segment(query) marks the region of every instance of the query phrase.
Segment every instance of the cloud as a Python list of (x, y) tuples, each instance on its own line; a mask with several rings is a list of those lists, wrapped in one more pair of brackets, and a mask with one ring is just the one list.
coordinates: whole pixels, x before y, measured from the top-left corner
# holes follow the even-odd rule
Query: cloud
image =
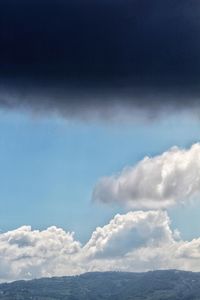
[(95, 186), (93, 193), (93, 200), (105, 203), (115, 203), (133, 208), (152, 209), (166, 208), (179, 203), (184, 203), (196, 197), (200, 192), (200, 144), (196, 143), (187, 150), (174, 147), (160, 155), (150, 158), (151, 157), (146, 157), (133, 167), (127, 167), (120, 173), (116, 175), (100, 179)]
[(43, 231), (31, 230), (31, 226), (24, 226), (15, 230), (0, 234), (0, 265), (2, 265), (1, 272), (1, 280), (12, 280), (22, 278), (26, 278), (50, 276), (56, 271), (58, 275), (62, 264), (67, 260), (66, 271), (70, 266), (70, 272), (73, 272), (73, 268), (70, 264), (70, 257), (76, 255), (76, 253), (80, 251), (80, 242), (74, 241), (73, 234), (53, 226)]
[(172, 233), (169, 227), (169, 219), (165, 212), (159, 212), (151, 211), (144, 213), (142, 210), (137, 212), (130, 212), (125, 215), (117, 215), (111, 220), (109, 224), (103, 227), (98, 227), (93, 233), (90, 240), (85, 247), (86, 254), (92, 257), (110, 258), (123, 256), (134, 249), (149, 246), (153, 246), (161, 244), (170, 242), (172, 239)]
[(186, 110), (191, 110), (200, 113), (200, 90), (199, 86), (200, 74), (200, 22), (199, 18), (200, 2), (193, 0), (189, 1), (169, 0), (164, 1), (155, 0), (117, 1), (105, 0), (66, 1), (58, 0), (36, 0), (22, 1), (2, 0), (0, 6), (0, 17), (1, 21), (0, 34), (1, 38), (0, 59), (0, 107), (12, 109), (25, 109), (46, 114), (50, 112), (57, 113), (68, 118), (92, 119), (96, 118), (107, 119), (120, 118), (128, 115), (132, 119), (137, 118), (139, 112), (151, 118), (163, 112)]
[(109, 224), (95, 230), (87, 243), (82, 246), (79, 242), (75, 240), (73, 234), (63, 230), (54, 226), (42, 231), (32, 230), (30, 226), (24, 226), (12, 231), (5, 232), (0, 234), (0, 282), (36, 278), (46, 276), (55, 276), (74, 275), (89, 271), (107, 271), (111, 270), (124, 271), (143, 271), (155, 269), (165, 269), (174, 268), (188, 270), (199, 271), (200, 255), (199, 256), (200, 242), (200, 237), (189, 242), (181, 239), (179, 233), (170, 229), (170, 220), (166, 212), (160, 211), (138, 211), (134, 212), (130, 212), (124, 215), (117, 215), (111, 220)]

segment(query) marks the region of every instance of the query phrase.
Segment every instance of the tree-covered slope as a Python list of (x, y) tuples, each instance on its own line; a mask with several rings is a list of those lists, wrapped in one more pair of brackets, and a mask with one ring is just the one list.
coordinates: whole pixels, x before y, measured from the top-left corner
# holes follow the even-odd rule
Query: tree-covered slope
[(182, 271), (171, 270), (167, 271), (158, 271), (143, 273), (125, 273), (117, 272), (95, 273), (87, 273), (79, 276), (71, 277), (49, 278), (40, 279), (29, 281), (21, 281), (10, 283), (5, 283), (0, 285), (0, 299), (8, 300), (27, 300), (31, 299), (38, 300), (51, 300), (55, 299), (78, 300), (140, 300), (144, 299), (153, 300), (161, 299), (172, 300), (195, 300), (200, 299), (200, 273), (184, 272)]

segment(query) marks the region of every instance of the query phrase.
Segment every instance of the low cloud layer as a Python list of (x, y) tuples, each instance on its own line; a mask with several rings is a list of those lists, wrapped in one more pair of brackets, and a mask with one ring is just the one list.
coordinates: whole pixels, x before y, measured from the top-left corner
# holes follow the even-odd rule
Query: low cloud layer
[(1, 44), (0, 53), (0, 107), (12, 109), (27, 109), (45, 114), (52, 112), (71, 118), (93, 119), (97, 117), (103, 119), (119, 118), (128, 114), (133, 120), (139, 112), (153, 118), (162, 112), (190, 110), (200, 113), (200, 90), (199, 86), (200, 74), (200, 22), (199, 18), (200, 2), (193, 0), (167, 0), (163, 1), (155, 0), (138, 0), (134, 1), (124, 0), (84, 0), (71, 0), (67, 1), (59, 0), (20, 0), (16, 1), (4, 0), (0, 4), (0, 18), (1, 22), (0, 31)]
[(155, 209), (166, 208), (181, 203), (185, 203), (195, 198), (200, 194), (200, 143), (192, 145), (190, 149), (181, 149), (177, 147), (174, 147), (158, 156), (152, 157), (146, 157), (133, 167), (127, 167), (118, 174), (100, 179), (96, 185), (93, 192), (93, 200), (109, 204), (110, 203), (114, 203), (133, 208), (146, 209)]
[(170, 227), (170, 220), (166, 212), (158, 211), (138, 211), (130, 212), (125, 215), (117, 215), (111, 220), (109, 224), (95, 230), (87, 244), (82, 246), (79, 242), (75, 240), (73, 234), (56, 227), (51, 227), (43, 231), (32, 230), (29, 226), (24, 226), (12, 231), (0, 234), (0, 282), (22, 279), (28, 279), (45, 276), (51, 276), (74, 275), (89, 271), (106, 271), (110, 270), (133, 271), (143, 271), (155, 269), (171, 268), (175, 268), (187, 270), (200, 271), (199, 267), (200, 259), (199, 251), (200, 243), (200, 237), (189, 242), (181, 239), (178, 230), (173, 231)]

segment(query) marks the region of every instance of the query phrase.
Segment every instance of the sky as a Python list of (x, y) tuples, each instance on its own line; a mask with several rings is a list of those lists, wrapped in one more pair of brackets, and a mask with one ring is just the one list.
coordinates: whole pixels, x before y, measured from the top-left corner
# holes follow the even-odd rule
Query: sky
[[(124, 212), (124, 207), (110, 207), (92, 202), (92, 191), (99, 178), (119, 172), (123, 167), (135, 164), (146, 155), (153, 156), (162, 152), (175, 145), (187, 148), (199, 140), (200, 125), (199, 120), (177, 115), (164, 120), (157, 120), (153, 122), (122, 124), (112, 124), (73, 122), (53, 116), (49, 118), (34, 117), (33, 115), (1, 111), (0, 127), (1, 145), (0, 149), (1, 165), (0, 179), (1, 183), (1, 210), (0, 215), (2, 231), (10, 230), (28, 224), (37, 229), (42, 229), (53, 224), (66, 230), (74, 231), (79, 240), (86, 241), (94, 228), (103, 224), (117, 212)], [(183, 233), (188, 239), (198, 233), (199, 222), (192, 218), (190, 227), (183, 228)], [(179, 226), (184, 227), (183, 220)], [(184, 213), (184, 207), (179, 208)]]
[(0, 255), (0, 282), (54, 276), (75, 275), (90, 271), (145, 271), (157, 269), (177, 269), (200, 271), (200, 221), (199, 217), (200, 175), (200, 92), (199, 87), (200, 71), (200, 51), (199, 3), (194, 0), (147, 0), (84, 0), (33, 0), (7, 0), (0, 3), (1, 36), (0, 61)]

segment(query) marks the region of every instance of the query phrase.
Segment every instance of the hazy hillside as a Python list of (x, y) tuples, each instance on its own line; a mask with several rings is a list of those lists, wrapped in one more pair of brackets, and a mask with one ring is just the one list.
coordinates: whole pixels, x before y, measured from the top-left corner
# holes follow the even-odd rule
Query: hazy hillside
[(21, 281), (0, 285), (0, 299), (21, 300), (21, 299), (26, 300), (30, 299), (41, 300), (65, 299), (70, 300), (100, 300), (109, 299), (122, 300), (124, 299), (129, 300), (134, 299), (138, 300), (143, 299), (150, 299), (154, 300), (159, 299), (178, 299), (182, 300), (186, 299), (195, 300), (200, 299), (200, 273), (185, 272), (179, 271), (172, 270), (168, 271), (158, 271), (143, 273), (120, 273), (116, 272), (98, 273), (88, 273), (80, 276), (72, 277), (66, 277), (34, 280), (25, 282), (26, 281)]

